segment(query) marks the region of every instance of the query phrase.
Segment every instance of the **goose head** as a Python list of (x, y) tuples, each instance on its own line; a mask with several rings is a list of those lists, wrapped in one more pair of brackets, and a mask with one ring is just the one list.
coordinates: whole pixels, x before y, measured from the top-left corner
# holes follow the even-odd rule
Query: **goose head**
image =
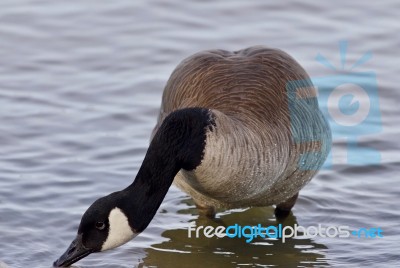
[(87, 210), (82, 217), (78, 230), (78, 234), (66, 251), (53, 265), (57, 267), (64, 267), (69, 266), (92, 253), (104, 251), (117, 247), (129, 241), (139, 233), (135, 230), (133, 222), (129, 222), (129, 217), (120, 205), (123, 200), (124, 192), (116, 192), (101, 198), (94, 202)]

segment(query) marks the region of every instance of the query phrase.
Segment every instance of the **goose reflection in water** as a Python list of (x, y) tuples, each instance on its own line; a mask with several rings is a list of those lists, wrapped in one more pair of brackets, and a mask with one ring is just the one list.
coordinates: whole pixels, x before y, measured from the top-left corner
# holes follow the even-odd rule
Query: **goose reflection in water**
[[(283, 258), (288, 267), (316, 266), (320, 267), (329, 266), (325, 257), (326, 246), (308, 238), (286, 239), (285, 243), (280, 239), (254, 238), (252, 242), (246, 243), (245, 238), (219, 238), (215, 237), (207, 238), (201, 231), (198, 239), (192, 231), (192, 237), (188, 238), (188, 228), (184, 229), (172, 229), (164, 231), (161, 235), (168, 240), (151, 246), (145, 249), (145, 256), (140, 262), (138, 267), (177, 267), (177, 262), (182, 267), (236, 267), (245, 264), (249, 267), (272, 266), (281, 266)], [(254, 226), (260, 224), (264, 227), (269, 226), (276, 226), (280, 223), (284, 226), (293, 226), (298, 223), (292, 212), (284, 221), (277, 221), (272, 207), (246, 209), (239, 212), (224, 212), (217, 214), (217, 218), (213, 220), (201, 215), (197, 216), (197, 212), (193, 203), (189, 198), (182, 201), (191, 207), (178, 211), (181, 216), (191, 214), (194, 218), (187, 223), (187, 225), (202, 226), (225, 227), (236, 224)]]

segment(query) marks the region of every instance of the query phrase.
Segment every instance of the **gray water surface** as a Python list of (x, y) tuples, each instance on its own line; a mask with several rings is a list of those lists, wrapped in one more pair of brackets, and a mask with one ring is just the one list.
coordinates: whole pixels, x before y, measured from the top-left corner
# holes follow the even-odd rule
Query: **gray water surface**
[[(292, 215), (285, 221), (284, 225), (347, 225), (353, 228), (381, 227), (385, 237), (377, 239), (354, 238), (308, 238), (290, 239), (284, 243), (279, 240), (258, 239), (248, 244), (242, 239), (188, 238), (187, 229), (190, 223), (217, 226), (216, 222), (200, 217), (190, 198), (173, 186), (148, 229), (131, 242), (113, 251), (92, 255), (77, 263), (77, 267), (374, 267), (398, 267), (400, 260), (399, 162), (399, 90), (400, 4), (397, 0), (380, 1), (375, 3), (343, 1), (217, 1), (99, 1), (1, 0), (0, 8), (0, 267), (51, 267), (52, 263), (67, 247), (75, 235), (82, 214), (93, 201), (102, 196), (125, 187), (132, 182), (140, 166), (147, 148), (150, 134), (155, 123), (164, 85), (175, 66), (184, 58), (200, 50), (215, 48), (234, 50), (259, 44), (283, 49), (296, 58), (313, 77), (335, 75), (339, 72), (325, 67), (314, 59), (319, 53), (341, 69), (338, 42), (348, 40), (347, 61), (353, 63), (369, 50), (373, 58), (354, 71), (371, 71), (376, 74), (381, 114), (367, 124), (366, 129), (381, 124), (382, 131), (362, 136), (359, 141), (361, 145), (373, 148), (381, 153), (381, 161), (373, 165), (356, 166), (346, 163), (346, 140), (334, 139), (334, 160), (332, 169), (323, 169), (301, 193)], [(224, 224), (263, 225), (277, 225), (272, 208), (255, 208), (221, 212), (218, 217)], [(357, 158), (369, 158), (358, 151)]]

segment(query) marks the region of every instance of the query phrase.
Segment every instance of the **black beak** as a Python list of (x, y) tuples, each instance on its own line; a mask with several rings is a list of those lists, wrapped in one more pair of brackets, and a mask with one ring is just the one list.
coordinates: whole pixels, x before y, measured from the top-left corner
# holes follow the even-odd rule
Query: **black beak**
[(74, 241), (71, 244), (67, 250), (58, 260), (54, 262), (53, 266), (56, 267), (67, 267), (92, 253), (93, 251), (94, 250), (85, 248), (82, 242), (82, 235), (78, 234)]

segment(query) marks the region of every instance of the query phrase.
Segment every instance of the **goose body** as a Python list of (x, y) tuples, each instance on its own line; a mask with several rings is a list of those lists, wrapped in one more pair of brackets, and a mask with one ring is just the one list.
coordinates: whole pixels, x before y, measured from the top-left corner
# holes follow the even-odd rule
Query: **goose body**
[[(183, 61), (172, 74), (164, 91), (158, 122), (153, 132), (155, 133), (167, 115), (179, 109), (195, 107), (208, 108), (215, 119), (215, 126), (208, 130), (205, 149), (201, 165), (192, 171), (181, 170), (175, 178), (175, 184), (190, 195), (199, 206), (231, 208), (253, 206), (263, 206), (279, 204), (293, 196), (310, 180), (323, 163), (329, 151), (331, 141), (329, 126), (320, 112), (316, 98), (316, 93), (305, 70), (292, 58), (282, 51), (263, 47), (252, 47), (247, 49), (235, 52), (220, 50), (214, 50), (197, 53)], [(304, 157), (304, 154), (318, 152), (318, 157)], [(297, 82), (300, 88), (287, 88)], [(303, 98), (296, 100), (299, 96), (295, 90), (301, 92)], [(295, 139), (292, 134), (293, 130), (297, 133)], [(301, 168), (309, 165), (313, 168)]]
[(325, 161), (331, 145), (331, 134), (328, 124), (319, 109), (315, 90), (305, 70), (291, 57), (282, 51), (263, 47), (252, 47), (239, 51), (210, 50), (198, 53), (182, 61), (172, 74), (164, 90), (158, 122), (153, 131), (150, 145), (143, 162), (133, 183), (126, 188), (99, 199), (92, 204), (82, 217), (77, 236), (65, 253), (55, 262), (55, 266), (66, 267), (91, 253), (111, 249), (127, 242), (145, 229), (155, 215), (169, 188), (173, 182), (192, 197), (199, 208), (212, 216), (217, 208), (229, 208), (276, 205), (276, 215), (286, 215), (294, 205), (300, 190), (309, 182)]

